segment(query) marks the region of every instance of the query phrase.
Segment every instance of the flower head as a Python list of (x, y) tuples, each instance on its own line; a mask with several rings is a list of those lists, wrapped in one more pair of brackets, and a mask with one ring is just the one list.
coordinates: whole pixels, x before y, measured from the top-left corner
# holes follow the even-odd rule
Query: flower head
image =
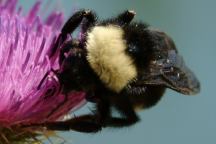
[[(53, 74), (49, 74), (46, 78), (45, 76), (52, 68), (54, 69), (58, 68), (58, 50), (51, 58), (50, 54), (53, 53), (52, 47), (58, 35), (63, 22), (63, 13), (54, 11), (44, 20), (38, 14), (40, 6), (40, 2), (37, 2), (28, 13), (27, 15), (23, 15), (21, 6), (18, 10), (16, 10), (17, 0), (8, 0), (4, 3), (0, 1), (0, 66), (0, 127), (8, 127), (21, 124), (34, 123), (41, 123), (47, 121), (54, 121), (60, 118), (73, 109), (80, 105), (84, 100), (84, 93), (80, 92), (74, 92), (69, 95), (67, 101), (63, 103), (65, 101), (65, 97), (62, 93), (58, 82), (58, 78)], [(57, 106), (59, 110), (53, 111)], [(44, 76), (45, 80), (41, 81)], [(40, 87), (37, 86), (41, 83)]]

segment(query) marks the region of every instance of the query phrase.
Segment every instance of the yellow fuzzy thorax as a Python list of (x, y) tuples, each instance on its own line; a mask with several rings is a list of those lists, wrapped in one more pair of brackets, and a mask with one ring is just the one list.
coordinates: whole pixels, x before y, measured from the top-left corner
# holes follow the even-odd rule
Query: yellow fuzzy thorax
[(126, 42), (123, 38), (123, 34), (124, 34), (123, 30), (119, 27), (117, 26), (110, 25), (106, 26), (97, 26), (95, 27), (88, 33), (87, 38), (87, 53), (88, 51), (87, 58), (89, 63), (92, 68), (99, 77), (102, 82), (110, 89), (116, 92), (120, 92), (127, 84), (137, 76), (137, 71), (132, 59), (127, 53), (126, 55)]

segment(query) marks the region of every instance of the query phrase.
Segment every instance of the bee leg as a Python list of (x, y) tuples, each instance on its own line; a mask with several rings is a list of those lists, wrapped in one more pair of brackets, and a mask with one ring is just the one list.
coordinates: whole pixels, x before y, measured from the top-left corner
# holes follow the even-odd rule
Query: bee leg
[(80, 10), (78, 11), (70, 17), (68, 21), (67, 21), (63, 27), (61, 32), (62, 32), (63, 35), (67, 35), (68, 33), (72, 33), (80, 24), (84, 17), (85, 18), (90, 22), (88, 23), (94, 23), (95, 21), (95, 17), (93, 13), (89, 10)]
[(99, 131), (103, 128), (102, 127), (98, 122), (97, 124), (97, 118), (93, 115), (82, 115), (84, 116), (77, 117), (69, 120), (63, 121), (53, 122), (49, 122), (42, 124), (45, 127), (49, 130), (53, 130), (66, 131), (72, 130), (80, 132), (90, 133), (94, 133)]
[(69, 19), (64, 25), (53, 47), (50, 55), (48, 56), (51, 57), (55, 54), (55, 53), (58, 47), (62, 45), (60, 44), (63, 44), (67, 38), (67, 35), (71, 33), (73, 33), (74, 30), (79, 26), (83, 19), (84, 18), (86, 18), (89, 23), (91, 23), (95, 22), (95, 17), (93, 13), (91, 11), (87, 10), (81, 10), (79, 11), (78, 11), (69, 18)]
[(87, 11), (86, 12), (85, 18), (87, 19), (83, 20), (81, 28), (81, 33), (84, 34), (85, 34), (90, 27), (94, 26), (97, 20), (97, 17), (95, 13), (89, 10)]
[(51, 122), (37, 123), (31, 124), (21, 125), (22, 128), (37, 127), (44, 127), (48, 130), (52, 130), (65, 131), (73, 130), (75, 131), (89, 133), (94, 133), (99, 131), (103, 128), (102, 127), (97, 121), (97, 117), (93, 116), (95, 115), (85, 115), (77, 117), (64, 121), (57, 121)]
[(22, 125), (20, 125), (24, 128), (35, 127), (44, 127), (48, 130), (52, 130), (65, 131), (73, 130), (75, 131), (87, 133), (95, 133), (101, 130), (103, 126), (104, 119), (106, 119), (110, 113), (109, 104), (98, 100), (97, 103), (97, 108), (95, 112), (93, 111), (94, 114), (88, 114), (80, 116), (77, 116), (71, 119), (64, 121), (57, 121), (51, 122), (37, 123)]
[(107, 118), (104, 124), (104, 127), (117, 127), (115, 128), (122, 127), (126, 127), (134, 124), (139, 121), (139, 119), (134, 110), (131, 103), (130, 102), (129, 98), (125, 95), (119, 95), (115, 97), (115, 103), (114, 105), (116, 109), (120, 112), (121, 116), (119, 117), (111, 117), (111, 116)]
[[(45, 124), (45, 127), (47, 127), (47, 129), (54, 130), (73, 130), (81, 132), (92, 133), (100, 131), (103, 127), (113, 127), (117, 128), (122, 127), (126, 127), (134, 124), (139, 121), (139, 119), (135, 112), (129, 99), (126, 95), (120, 95), (116, 96), (112, 97), (114, 98), (108, 97), (101, 97), (100, 102), (97, 102), (97, 110), (95, 114), (96, 115), (85, 115), (78, 117), (62, 122), (50, 122)], [(114, 101), (114, 105), (121, 115), (121, 117), (113, 117), (110, 113), (110, 101), (111, 99), (115, 99)], [(108, 99), (103, 99), (106, 98)]]
[(126, 25), (130, 23), (133, 19), (136, 13), (134, 11), (130, 10), (127, 10), (125, 11), (119, 15), (118, 14), (117, 18), (114, 19), (118, 20), (116, 21), (122, 25)]
[(43, 126), (50, 130), (58, 130), (62, 131), (73, 130), (80, 132), (90, 133), (94, 133), (100, 131), (104, 125), (103, 124), (107, 117), (109, 117), (110, 113), (110, 109), (109, 102), (101, 100), (101, 101), (97, 103), (97, 108), (94, 114), (93, 115), (89, 114), (73, 118), (72, 119), (60, 122), (48, 122), (43, 124)]
[(60, 64), (60, 67), (63, 62), (65, 58), (65, 53), (69, 52), (71, 48), (73, 48), (72, 42), (70, 41), (68, 42), (60, 49), (59, 60), (59, 66)]
[(80, 132), (90, 133), (94, 133), (99, 131), (101, 130), (103, 126), (102, 125), (100, 121), (99, 123), (99, 117), (96, 115), (92, 115), (88, 114), (88, 115), (79, 116), (69, 120), (56, 122), (49, 122), (42, 124), (49, 130), (54, 130), (65, 131), (72, 130)]

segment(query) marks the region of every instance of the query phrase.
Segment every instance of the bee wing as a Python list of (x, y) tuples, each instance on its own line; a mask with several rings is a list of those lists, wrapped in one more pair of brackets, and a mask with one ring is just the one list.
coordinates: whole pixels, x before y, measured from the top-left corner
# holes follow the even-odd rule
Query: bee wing
[(166, 59), (161, 59), (157, 61), (152, 61), (149, 66), (149, 72), (143, 75), (144, 81), (145, 84), (158, 85), (163, 85), (176, 91), (187, 95), (192, 95), (198, 93), (200, 90), (200, 84), (194, 73), (185, 65), (183, 58), (180, 55), (179, 56), (175, 50), (168, 50), (168, 55)]

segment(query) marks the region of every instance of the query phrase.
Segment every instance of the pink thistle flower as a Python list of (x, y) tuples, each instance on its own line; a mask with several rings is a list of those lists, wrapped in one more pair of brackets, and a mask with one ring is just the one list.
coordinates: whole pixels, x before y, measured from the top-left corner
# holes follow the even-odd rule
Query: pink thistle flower
[[(8, 0), (4, 3), (0, 1), (0, 63), (0, 118), (0, 127), (8, 127), (21, 124), (36, 123), (42, 123), (46, 121), (53, 121), (58, 120), (70, 111), (78, 107), (85, 102), (84, 99), (84, 93), (80, 92), (72, 92), (69, 96), (67, 102), (63, 103), (65, 96), (60, 93), (61, 90), (56, 76), (51, 74), (45, 79), (39, 89), (38, 86), (45, 74), (53, 68), (58, 69), (58, 52), (57, 50), (51, 58), (50, 54), (53, 52), (52, 47), (55, 41), (63, 22), (63, 14), (53, 11), (43, 22), (41, 17), (37, 15), (40, 7), (40, 2), (37, 2), (25, 17), (22, 13), (22, 7), (16, 10), (17, 0)], [(58, 107), (59, 107), (57, 111), (52, 111)]]

